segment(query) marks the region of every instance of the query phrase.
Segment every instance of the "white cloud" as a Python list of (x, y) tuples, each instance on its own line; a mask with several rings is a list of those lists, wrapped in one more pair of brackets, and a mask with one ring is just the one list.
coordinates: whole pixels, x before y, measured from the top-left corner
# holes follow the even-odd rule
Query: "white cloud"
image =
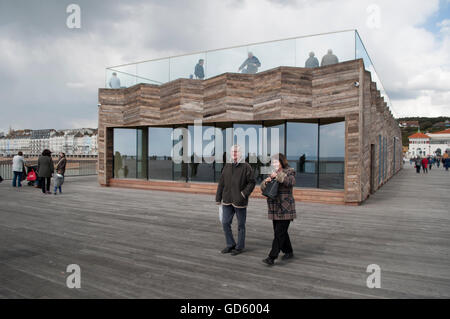
[(446, 34), (450, 34), (450, 19), (446, 19), (442, 21), (436, 24), (438, 25), (436, 26), (440, 27), (440, 32)]
[[(53, 34), (49, 26), (38, 36), (34, 33), (32, 37), (18, 32), (20, 25), (11, 24), (0, 27), (0, 67), (2, 74), (0, 81), (0, 94), (5, 97), (0, 103), (4, 116), (0, 117), (0, 127), (47, 127), (88, 124), (92, 126), (97, 120), (97, 89), (104, 86), (105, 80), (104, 68), (108, 66), (203, 50), (289, 37), (347, 29), (358, 29), (361, 36), (387, 92), (396, 92), (392, 102), (395, 115), (412, 116), (427, 114), (450, 116), (450, 34), (447, 30), (450, 20), (446, 19), (439, 23), (440, 33), (435, 35), (421, 26), (439, 10), (439, 0), (384, 1), (308, 1), (231, 0), (203, 1), (143, 1), (136, 5), (137, 0), (132, 5), (128, 2), (96, 3), (96, 10), (81, 2), (83, 25), (81, 30), (69, 31), (65, 26), (65, 20), (61, 19), (61, 34)], [(368, 15), (367, 8), (374, 3), (379, 7), (380, 28), (370, 28), (367, 23)], [(47, 114), (37, 123), (34, 118)], [(102, 7), (109, 10), (107, 14), (103, 14)], [(111, 6), (117, 6), (116, 10), (111, 11)]]

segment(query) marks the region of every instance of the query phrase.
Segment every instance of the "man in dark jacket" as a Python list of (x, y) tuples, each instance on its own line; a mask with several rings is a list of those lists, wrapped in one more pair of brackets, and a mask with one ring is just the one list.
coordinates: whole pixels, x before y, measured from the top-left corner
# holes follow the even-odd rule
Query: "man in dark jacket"
[[(216, 201), (219, 206), (222, 202), (223, 214), (222, 221), (227, 247), (222, 250), (222, 253), (232, 253), (232, 255), (236, 255), (242, 252), (245, 246), (245, 227), (248, 199), (255, 186), (255, 180), (253, 171), (250, 165), (242, 160), (242, 154), (238, 145), (231, 146), (231, 155), (232, 163), (226, 163), (223, 169), (218, 186), (216, 196)], [(236, 214), (238, 221), (238, 243), (236, 244), (232, 233), (231, 226), (234, 214)]]
[(205, 75), (204, 74), (204, 66), (203, 68), (204, 60), (202, 59), (200, 59), (196, 65), (195, 67), (195, 71), (194, 73), (197, 79), (204, 79)]

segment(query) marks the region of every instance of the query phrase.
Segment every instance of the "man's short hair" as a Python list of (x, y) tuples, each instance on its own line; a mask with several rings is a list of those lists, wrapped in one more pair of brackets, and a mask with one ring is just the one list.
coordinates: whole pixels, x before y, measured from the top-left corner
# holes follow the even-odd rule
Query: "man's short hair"
[(117, 72), (113, 72), (112, 74), (113, 76), (118, 74), (115, 73)]
[(23, 154), (22, 150), (21, 152), (20, 150), (18, 153), (19, 156), (22, 156)]

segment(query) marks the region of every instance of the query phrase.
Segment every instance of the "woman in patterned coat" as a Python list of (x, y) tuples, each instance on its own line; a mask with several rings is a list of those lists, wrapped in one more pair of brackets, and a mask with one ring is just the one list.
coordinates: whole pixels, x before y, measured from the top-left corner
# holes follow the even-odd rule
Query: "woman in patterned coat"
[(295, 176), (295, 170), (289, 166), (286, 158), (282, 153), (272, 156), (271, 160), (271, 164), (274, 171), (271, 175), (262, 182), (261, 186), (261, 190), (265, 189), (267, 183), (274, 179), (279, 183), (278, 192), (278, 196), (276, 200), (267, 197), (268, 211), (268, 218), (273, 221), (274, 237), (271, 250), (268, 257), (262, 261), (266, 264), (270, 265), (274, 265), (274, 260), (278, 258), (280, 251), (284, 252), (283, 260), (285, 260), (293, 258), (293, 251), (288, 233), (289, 224), (296, 217), (295, 202), (293, 196), (293, 187), (296, 183)]

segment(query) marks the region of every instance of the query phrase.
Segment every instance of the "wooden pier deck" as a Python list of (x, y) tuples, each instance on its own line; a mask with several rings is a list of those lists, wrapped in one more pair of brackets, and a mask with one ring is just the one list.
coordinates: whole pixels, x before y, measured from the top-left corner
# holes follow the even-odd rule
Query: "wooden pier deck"
[[(25, 186), (20, 189), (13, 189), (8, 180), (0, 184), (0, 298), (367, 298), (450, 298), (450, 173), (434, 167), (428, 175), (417, 175), (407, 162), (405, 168), (362, 205), (356, 207), (296, 202), (300, 218), (291, 225), (290, 233), (296, 259), (269, 268), (260, 262), (269, 252), (272, 238), (272, 226), (266, 215), (266, 202), (262, 199), (252, 199), (248, 210), (246, 252), (237, 256), (219, 254), (224, 246), (224, 238), (213, 196), (128, 189), (99, 187), (95, 176), (67, 178), (62, 195), (44, 195), (37, 189)], [(381, 268), (381, 289), (369, 289), (366, 285), (366, 266), (377, 263)], [(81, 289), (66, 288), (66, 266), (77, 263), (81, 268)], [(233, 226), (236, 235), (236, 221)]]

